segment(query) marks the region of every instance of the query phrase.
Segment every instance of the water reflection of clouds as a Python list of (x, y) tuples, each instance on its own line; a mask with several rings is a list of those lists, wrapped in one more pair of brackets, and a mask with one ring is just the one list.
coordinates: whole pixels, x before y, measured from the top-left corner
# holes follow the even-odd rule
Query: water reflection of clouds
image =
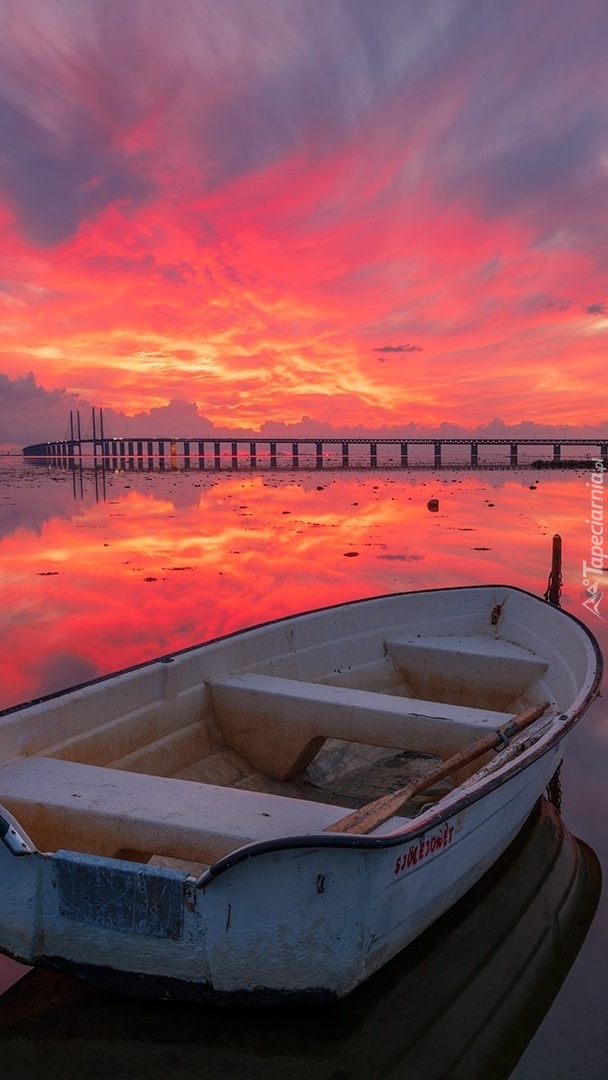
[[(507, 580), (535, 592), (544, 592), (550, 563), (552, 534), (559, 531), (564, 539), (564, 596), (566, 606), (581, 616), (581, 567), (587, 541), (585, 521), (587, 490), (581, 474), (498, 473), (314, 472), (275, 474), (263, 472), (120, 473), (107, 477), (106, 501), (96, 501), (91, 476), (87, 476), (83, 499), (74, 499), (70, 474), (13, 467), (4, 489), (14, 511), (2, 542), (4, 617), (0, 627), (2, 706), (248, 625), (287, 614), (360, 596), (406, 589)], [(428, 512), (429, 498), (439, 499), (438, 513)]]

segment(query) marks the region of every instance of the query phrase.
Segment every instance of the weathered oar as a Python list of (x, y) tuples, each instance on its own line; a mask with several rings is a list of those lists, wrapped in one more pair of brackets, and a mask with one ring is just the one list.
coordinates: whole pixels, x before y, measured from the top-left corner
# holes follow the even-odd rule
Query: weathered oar
[(381, 797), (371, 802), (327, 827), (324, 831), (330, 833), (351, 833), (366, 834), (393, 816), (415, 795), (426, 790), (430, 787), (478, 758), (484, 753), (504, 743), (541, 716), (550, 705), (546, 701), (536, 706), (532, 706), (513, 717), (510, 721), (479, 739), (473, 744), (454, 755), (430, 773), (390, 794)]

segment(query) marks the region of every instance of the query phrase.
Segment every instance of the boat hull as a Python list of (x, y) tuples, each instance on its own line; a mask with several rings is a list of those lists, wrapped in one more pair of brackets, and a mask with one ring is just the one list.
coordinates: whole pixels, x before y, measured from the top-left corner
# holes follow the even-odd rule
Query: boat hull
[[(453, 703), (445, 707), (444, 729), (471, 731), (496, 709), (525, 695), (551, 701), (551, 713), (500, 751), (494, 760), (409, 817), (395, 816), (367, 835), (336, 831), (268, 832), (221, 855), (201, 874), (135, 860), (125, 838), (121, 857), (75, 850), (40, 851), (9, 807), (0, 809), (0, 950), (23, 963), (45, 967), (131, 994), (226, 1003), (270, 1003), (341, 999), (389, 961), (462, 897), (510, 845), (560, 764), (567, 735), (597, 693), (602, 661), (595, 641), (583, 625), (526, 593), (500, 585), (377, 598), (288, 619), (185, 651), (6, 712), (0, 718), (0, 742), (8, 776), (32, 754), (50, 776), (88, 737), (89, 716), (103, 705), (113, 733), (143, 698), (155, 724), (161, 711), (188, 723), (215, 704), (221, 713), (226, 692), (242, 702), (242, 689), (230, 673), (243, 670), (258, 689), (276, 678), (281, 703), (288, 699), (301, 745), (287, 742), (279, 773), (288, 776), (320, 735), (296, 698), (302, 687), (335, 724), (346, 714), (357, 731), (372, 699), (383, 699), (373, 715), (375, 733), (387, 723), (386, 695), (344, 687), (347, 679), (364, 679), (409, 663), (410, 690), (429, 696), (428, 686), (443, 679), (450, 683)], [(463, 726), (467, 665), (482, 696)], [(254, 748), (260, 762), (271, 760), (276, 729), (270, 728)], [(162, 820), (150, 815), (146, 832), (166, 829), (177, 810), (169, 801)], [(30, 797), (32, 820), (44, 822), (45, 805), (43, 791)], [(42, 737), (70, 733), (46, 758)], [(139, 774), (122, 770), (111, 775), (141, 789)], [(236, 712), (241, 732), (227, 729), (240, 751), (247, 722)], [(111, 827), (120, 834), (128, 825), (117, 813)], [(163, 791), (182, 791), (185, 781), (177, 780)], [(411, 730), (418, 736), (419, 702)], [(261, 722), (253, 704), (254, 734)], [(431, 699), (426, 710), (435, 714), (439, 707)], [(397, 696), (391, 703), (416, 700)]]
[[(1, 902), (1, 921), (15, 945), (2, 950), (22, 962), (62, 972), (120, 992), (142, 996), (238, 1004), (333, 1000), (349, 993), (415, 939), (478, 881), (516, 836), (561, 761), (562, 745), (558, 744), (528, 769), (452, 816), (383, 846), (319, 846), (309, 839), (308, 845), (265, 851), (263, 845), (199, 889), (192, 877), (179, 871), (63, 852), (47, 856), (34, 852), (17, 860), (0, 844), (0, 874), (6, 882), (10, 873), (10, 903)], [(16, 909), (20, 911), (19, 930), (15, 925)]]
[(274, 1010), (201, 1009), (196, 1024), (190, 1008), (173, 1010), (168, 1024), (165, 1002), (127, 1000), (44, 971), (34, 971), (6, 994), (0, 1016), (0, 1057), (9, 1076), (30, 1075), (33, 1046), (63, 1076), (82, 1073), (82, 1061), (95, 1060), (98, 1073), (148, 1078), (151, 1073), (200, 1073), (209, 1078), (262, 1075), (269, 1078), (309, 1074), (328, 1080), (342, 1072), (353, 1079), (396, 1074), (475, 1079), (510, 1075), (573, 964), (596, 911), (601, 885), (600, 865), (590, 849), (566, 832), (557, 811), (542, 798), (515, 842), (475, 888), (442, 919), (359, 990), (331, 1008), (317, 1009), (313, 1025), (309, 1009), (282, 1009), (279, 1025)]

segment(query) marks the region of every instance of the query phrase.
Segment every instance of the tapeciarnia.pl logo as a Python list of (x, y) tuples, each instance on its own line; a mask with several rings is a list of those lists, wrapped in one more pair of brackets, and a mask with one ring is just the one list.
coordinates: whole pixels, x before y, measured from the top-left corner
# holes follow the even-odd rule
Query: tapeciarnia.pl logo
[(590, 561), (583, 560), (583, 584), (588, 595), (582, 605), (600, 618), (605, 618), (598, 610), (603, 597), (601, 585), (605, 556), (603, 548), (604, 537), (603, 533), (604, 471), (604, 465), (601, 459), (595, 459), (593, 465), (590, 481), (586, 486), (590, 488), (590, 518), (585, 520), (590, 526)]

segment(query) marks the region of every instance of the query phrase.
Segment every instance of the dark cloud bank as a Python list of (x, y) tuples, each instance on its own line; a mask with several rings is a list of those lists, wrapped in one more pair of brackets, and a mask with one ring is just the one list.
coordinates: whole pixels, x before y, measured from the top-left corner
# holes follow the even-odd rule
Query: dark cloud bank
[[(436, 436), (445, 438), (475, 435), (479, 438), (504, 437), (588, 437), (592, 439), (608, 437), (608, 419), (576, 429), (567, 425), (542, 425), (528, 419), (511, 426), (496, 418), (472, 429), (445, 422), (434, 428), (423, 427), (414, 423), (387, 426), (371, 429), (361, 425), (336, 427), (308, 416), (295, 423), (287, 423), (278, 419), (264, 423), (260, 429), (217, 426), (200, 412), (194, 402), (175, 400), (164, 406), (130, 416), (111, 409), (103, 409), (104, 433), (109, 437), (178, 437), (209, 438), (216, 436), (301, 437), (341, 435), (354, 438), (373, 436), (391, 438)], [(0, 446), (14, 451), (33, 443), (67, 439), (70, 433), (70, 411), (76, 423), (76, 414), (80, 413), (81, 433), (84, 438), (92, 436), (92, 406), (66, 390), (48, 391), (38, 384), (33, 374), (12, 380), (0, 373)], [(100, 413), (96, 409), (97, 425)]]

